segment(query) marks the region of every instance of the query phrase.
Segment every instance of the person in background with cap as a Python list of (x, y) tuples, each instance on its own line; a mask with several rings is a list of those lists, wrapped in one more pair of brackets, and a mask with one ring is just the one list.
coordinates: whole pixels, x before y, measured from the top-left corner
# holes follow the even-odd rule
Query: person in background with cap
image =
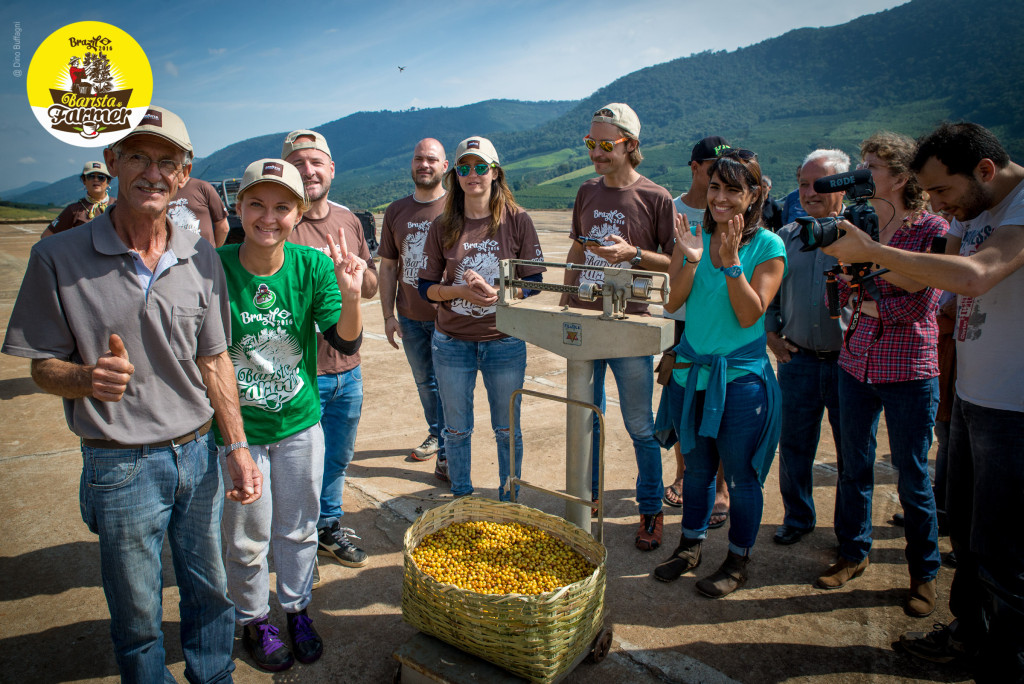
[[(223, 523), (229, 594), (236, 605), (236, 619), (243, 627), (242, 643), (258, 666), (269, 671), (286, 670), (296, 659), (307, 664), (318, 660), (324, 647), (306, 611), (311, 598), (317, 552), (317, 514), (324, 468), (324, 435), (316, 377), (318, 344), (327, 344), (340, 353), (353, 355), (361, 344), (362, 323), (359, 300), (366, 262), (348, 250), (345, 230), (326, 235), (331, 257), (287, 241), (308, 204), (299, 171), (284, 160), (264, 159), (248, 165), (236, 197), (245, 236), (243, 243), (218, 250), (224, 266), (231, 311), (231, 344), (228, 350), (233, 364), (249, 446), (267, 485), (267, 495), (253, 505), (243, 506), (230, 502), (225, 506)], [(269, 619), (269, 571), (266, 553), (273, 547), (279, 601), (285, 612), (292, 650), (285, 646)], [(219, 451), (224, 455), (233, 447), (217, 432)]]
[(449, 481), (443, 442), (444, 412), (438, 393), (432, 357), (431, 346), (438, 306), (420, 297), (417, 289), (420, 268), (423, 264), (423, 250), (431, 223), (442, 211), (446, 194), (442, 180), (448, 164), (443, 146), (435, 139), (427, 138), (419, 141), (414, 150), (411, 173), (415, 188), (413, 194), (390, 204), (384, 213), (379, 251), (381, 258), (380, 281), (380, 299), (388, 342), (397, 350), (396, 333), (402, 340), (402, 346), (413, 374), (428, 430), (428, 436), (409, 456), (416, 461), (425, 461), (436, 453), (435, 476), (445, 482)]
[(178, 192), (170, 204), (169, 216), (176, 226), (200, 235), (217, 248), (226, 242), (229, 230), (226, 208), (215, 188), (207, 181), (191, 176)]
[[(516, 204), (492, 142), (476, 135), (462, 141), (457, 147), (454, 166), (445, 176), (446, 197), (444, 209), (429, 229), (417, 286), (423, 298), (440, 303), (431, 346), (440, 398), (444, 407), (444, 439), (453, 496), (472, 495), (471, 464), (471, 440), (474, 426), (473, 393), (478, 372), (482, 374), (487, 392), (492, 430), (496, 439), (499, 477), (499, 500), (511, 498), (504, 486), (509, 475), (509, 407), (512, 393), (522, 387), (525, 378), (526, 342), (499, 332), (496, 326), (497, 283), (500, 259), (543, 260), (539, 239), (530, 216)], [(519, 266), (513, 277), (540, 282), (543, 266)], [(520, 476), (523, 455), (521, 429), (514, 425), (516, 457), (514, 476)], [(516, 398), (517, 415), (521, 397)]]
[[(318, 525), (319, 553), (349, 567), (363, 567), (367, 562), (367, 553), (352, 543), (350, 537), (358, 538), (352, 529), (341, 525), (344, 482), (347, 468), (355, 454), (355, 444), (363, 400), (363, 384), (358, 351), (342, 353), (321, 337), (318, 344), (317, 383), (320, 397), (325, 445), (323, 481)], [(362, 297), (370, 300), (378, 291), (377, 273), (359, 220), (348, 208), (327, 199), (335, 169), (330, 150), (324, 137), (312, 130), (296, 130), (286, 136), (282, 149), (282, 158), (298, 168), (310, 206), (287, 239), (291, 242), (312, 247), (329, 254), (329, 236), (336, 236), (343, 230), (348, 248), (367, 264), (362, 280)]]
[[(593, 271), (565, 271), (564, 284), (573, 286), (583, 282), (604, 283), (604, 273), (599, 267), (632, 268), (663, 272), (667, 271), (675, 239), (674, 233), (675, 209), (669, 192), (639, 174), (635, 169), (644, 158), (639, 149), (640, 122), (635, 112), (627, 104), (611, 103), (594, 113), (589, 133), (584, 140), (599, 178), (586, 181), (578, 191), (573, 208), (570, 249), (566, 261), (596, 267)], [(638, 469), (637, 498), (641, 521), (635, 537), (636, 548), (647, 551), (660, 546), (663, 526), (661, 448), (654, 436), (654, 420), (651, 408), (653, 393), (653, 355), (594, 361), (594, 404), (605, 410), (605, 371), (610, 368), (616, 381), (623, 420), (634, 445)], [(593, 432), (593, 497), (597, 497), (599, 426), (595, 417)], [(575, 308), (602, 310), (601, 301), (587, 302), (566, 294), (560, 303)], [(628, 314), (649, 315), (647, 305), (630, 301), (625, 309)], [(582, 239), (594, 240), (584, 248)]]
[(108, 192), (111, 176), (105, 164), (101, 161), (91, 161), (85, 163), (80, 178), (86, 190), (86, 196), (67, 206), (41, 235), (41, 239), (83, 224), (94, 219), (105, 211), (114, 202), (108, 197)]
[[(691, 228), (686, 210), (695, 210), (703, 213), (707, 206), (708, 171), (716, 159), (725, 151), (731, 148), (727, 141), (719, 136), (711, 136), (701, 139), (692, 149), (689, 165), (693, 181), (688, 191), (675, 198), (674, 203), (677, 214), (681, 216), (683, 229), (700, 229), (700, 219)], [(714, 529), (724, 526), (728, 518), (729, 496), (722, 467), (720, 465), (716, 482), (716, 498), (709, 528)], [(676, 464), (676, 475), (672, 485), (666, 487), (663, 499), (666, 504), (675, 507), (682, 507), (682, 491), (685, 468), (685, 460), (677, 441), (673, 448)], [(674, 345), (678, 344), (685, 326), (685, 303), (673, 313), (665, 311), (663, 315), (676, 321), (675, 328)]]
[(229, 446), (225, 458), (227, 498), (242, 505), (260, 499), (263, 480), (248, 451), (227, 346), (229, 315), (223, 268), (213, 248), (198, 237), (174, 227), (167, 218), (167, 205), (191, 171), (192, 147), (183, 121), (169, 110), (151, 106), (137, 128), (104, 152), (106, 164), (119, 179), (118, 201), (110, 210), (80, 228), (42, 241), (34, 246), (1, 351), (32, 359), (31, 375), (42, 390), (63, 397), (68, 426), (82, 439), (83, 467), (80, 496), (83, 520), (98, 537), (102, 582), (111, 617), (111, 636), (123, 682), (170, 681), (161, 632), (163, 576), (161, 552), (165, 537), (169, 543), (180, 597), (179, 607), (186, 678), (191, 682), (222, 682), (231, 680), (234, 610), (226, 592), (220, 528), (224, 491), (216, 453), (207, 446), (212, 417)]

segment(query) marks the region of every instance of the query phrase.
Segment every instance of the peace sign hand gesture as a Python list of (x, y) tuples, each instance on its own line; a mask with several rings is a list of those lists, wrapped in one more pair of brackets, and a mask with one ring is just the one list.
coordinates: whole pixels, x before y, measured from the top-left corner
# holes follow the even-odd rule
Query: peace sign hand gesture
[(343, 299), (360, 298), (363, 277), (367, 267), (366, 262), (356, 254), (349, 251), (343, 230), (339, 229), (339, 243), (335, 243), (332, 236), (328, 234), (330, 256), (334, 264), (337, 283)]

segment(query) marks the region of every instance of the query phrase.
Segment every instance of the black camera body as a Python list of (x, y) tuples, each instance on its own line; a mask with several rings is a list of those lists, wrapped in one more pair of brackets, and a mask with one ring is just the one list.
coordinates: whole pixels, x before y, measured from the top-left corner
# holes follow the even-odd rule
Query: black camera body
[(801, 251), (809, 251), (830, 245), (841, 237), (843, 231), (838, 226), (840, 220), (845, 219), (866, 233), (875, 241), (879, 241), (879, 227), (877, 214), (867, 200), (875, 196), (875, 187), (870, 170), (862, 169), (854, 171), (822, 177), (815, 181), (814, 186), (815, 191), (822, 194), (838, 192), (845, 192), (847, 198), (852, 204), (846, 208), (841, 217), (829, 217), (818, 219), (811, 217), (800, 217), (796, 219), (800, 226), (800, 238), (804, 244)]

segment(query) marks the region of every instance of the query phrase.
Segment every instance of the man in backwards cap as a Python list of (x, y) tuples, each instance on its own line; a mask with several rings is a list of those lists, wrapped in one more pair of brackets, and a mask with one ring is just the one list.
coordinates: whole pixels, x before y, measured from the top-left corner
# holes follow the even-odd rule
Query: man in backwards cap
[[(343, 485), (347, 468), (353, 457), (358, 424), (361, 416), (363, 389), (359, 352), (347, 356), (330, 346), (321, 336), (318, 343), (317, 369), (325, 440), (324, 472), (318, 525), (319, 553), (350, 567), (361, 567), (367, 563), (367, 554), (350, 540), (349, 536), (358, 538), (352, 529), (341, 526)], [(367, 263), (362, 286), (362, 297), (369, 300), (376, 294), (378, 286), (377, 273), (359, 220), (348, 208), (327, 199), (335, 168), (327, 142), (321, 134), (310, 130), (295, 130), (285, 137), (281, 157), (299, 170), (310, 205), (288, 239), (292, 242), (328, 252), (328, 233), (337, 243), (339, 231), (343, 231), (348, 248)]]
[(180, 597), (181, 641), (190, 682), (230, 681), (234, 627), (221, 552), (220, 523), (224, 491), (219, 464), (207, 441), (214, 416), (231, 447), (226, 466), (234, 485), (227, 497), (248, 504), (261, 496), (262, 479), (247, 449), (227, 344), (229, 311), (221, 262), (211, 246), (197, 235), (174, 228), (167, 218), (168, 203), (190, 174), (192, 149), (183, 121), (170, 111), (153, 106), (132, 133), (104, 152), (106, 164), (119, 181), (117, 205), (80, 228), (41, 241), (33, 248), (2, 352), (31, 359), (32, 378), (43, 390), (63, 397), (67, 424), (82, 440), (83, 466), (80, 497), (83, 520), (99, 537), (102, 582), (110, 613), (115, 654), (123, 681), (150, 682), (173, 679), (166, 668), (161, 627), (162, 570), (161, 550), (165, 536), (169, 540)]
[[(586, 181), (579, 190), (574, 204), (570, 237), (573, 241), (567, 259), (571, 263), (583, 263), (597, 267), (633, 268), (663, 272), (667, 271), (675, 239), (674, 227), (675, 209), (669, 192), (639, 174), (635, 168), (644, 159), (639, 149), (640, 123), (636, 114), (628, 105), (613, 102), (594, 113), (589, 133), (584, 139), (599, 178)], [(638, 549), (649, 551), (660, 546), (663, 525), (661, 447), (654, 437), (654, 421), (651, 409), (653, 390), (653, 355), (594, 361), (595, 404), (604, 409), (604, 382), (606, 369), (610, 368), (616, 380), (624, 423), (634, 445), (638, 467), (637, 496), (641, 521), (634, 540)], [(596, 269), (582, 272), (565, 270), (565, 284), (576, 285), (576, 280), (603, 283), (604, 271)], [(602, 302), (587, 302), (565, 294), (562, 303), (577, 308), (602, 310)], [(593, 492), (596, 498), (598, 426), (595, 418), (594, 431)], [(645, 304), (629, 302), (625, 311), (629, 314), (649, 315)], [(588, 240), (585, 249), (580, 240)]]

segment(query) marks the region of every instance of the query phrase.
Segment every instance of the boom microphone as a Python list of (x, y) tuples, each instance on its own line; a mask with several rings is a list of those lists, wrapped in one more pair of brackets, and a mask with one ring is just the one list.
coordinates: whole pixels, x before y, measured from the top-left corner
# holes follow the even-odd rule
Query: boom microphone
[(813, 187), (815, 192), (824, 194), (829, 193), (844, 192), (853, 187), (859, 186), (863, 186), (872, 180), (870, 169), (859, 169), (854, 171), (831, 175), (819, 178), (814, 183)]

